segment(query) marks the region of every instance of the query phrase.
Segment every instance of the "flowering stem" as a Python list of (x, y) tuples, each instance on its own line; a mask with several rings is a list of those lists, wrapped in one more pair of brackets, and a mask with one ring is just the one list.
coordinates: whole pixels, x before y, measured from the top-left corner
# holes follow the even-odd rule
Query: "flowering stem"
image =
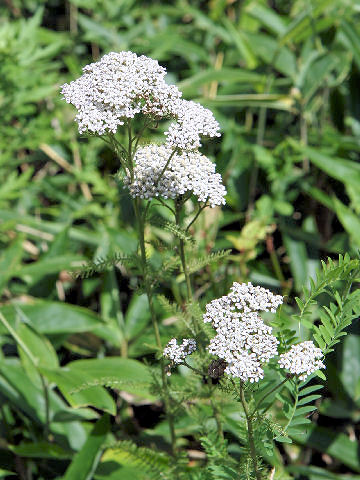
[(261, 476), (260, 472), (258, 468), (257, 458), (255, 446), (253, 429), (252, 416), (250, 415), (248, 405), (246, 401), (243, 387), (243, 383), (244, 382), (240, 381), (240, 400), (242, 404), (247, 422), (247, 428), (249, 447), (253, 465), (255, 475), (257, 480), (261, 480)]
[(196, 214), (189, 224), (187, 226), (185, 230), (187, 234), (192, 224), (196, 221), (200, 214), (206, 207), (206, 205), (202, 206), (199, 206), (198, 210)]
[(183, 363), (187, 368), (188, 368), (193, 371), (197, 374), (203, 377), (206, 377), (208, 373), (202, 372), (199, 370), (193, 367), (189, 364), (187, 363), (185, 359), (184, 358)]
[[(134, 209), (137, 222), (142, 270), (142, 275), (149, 306), (149, 308), (155, 335), (156, 344), (159, 350), (162, 351), (162, 346), (158, 322), (154, 306), (151, 280), (148, 275), (146, 250), (145, 245), (145, 217), (141, 213), (141, 201), (138, 197), (133, 200)], [(172, 450), (173, 455), (176, 456), (177, 451), (176, 446), (176, 438), (174, 422), (174, 416), (171, 411), (170, 402), (170, 398), (165, 370), (164, 358), (162, 356), (160, 360), (161, 364), (162, 383), (164, 398), (164, 403), (169, 425)], [(133, 141), (130, 121), (128, 121), (128, 150), (127, 155), (129, 164), (133, 169), (133, 158), (136, 150), (132, 148)]]
[[(193, 297), (191, 284), (190, 275), (186, 261), (185, 246), (184, 240), (180, 238), (179, 241), (179, 250), (181, 262), (182, 264), (183, 272), (185, 276), (187, 291), (187, 299), (188, 303), (192, 303)], [(175, 217), (176, 225), (181, 228), (181, 224), (180, 219), (181, 208), (183, 204), (175, 200)]]
[(155, 187), (156, 186), (158, 185), (166, 170), (169, 165), (170, 162), (176, 152), (176, 149), (174, 149), (171, 153), (165, 165), (161, 171), (160, 174), (155, 183)]

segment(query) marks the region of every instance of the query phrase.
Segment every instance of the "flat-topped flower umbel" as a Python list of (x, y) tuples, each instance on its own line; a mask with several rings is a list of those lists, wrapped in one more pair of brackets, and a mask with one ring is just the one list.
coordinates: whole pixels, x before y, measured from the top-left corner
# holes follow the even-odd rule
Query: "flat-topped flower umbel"
[(118, 126), (123, 125), (127, 119), (131, 119), (140, 112), (157, 118), (168, 117), (172, 115), (172, 108), (175, 102), (181, 97), (181, 93), (176, 86), (166, 84), (165, 79), (166, 69), (160, 66), (157, 61), (144, 56), (138, 56), (132, 52), (112, 52), (104, 56), (99, 62), (88, 65), (83, 68), (83, 75), (76, 80), (62, 86), (62, 93), (66, 101), (74, 105), (78, 111), (76, 119), (79, 125), (79, 132), (82, 133), (87, 131), (101, 135), (108, 133), (116, 133)]
[(215, 329), (216, 333), (215, 337), (211, 340), (208, 348), (209, 352), (226, 361), (227, 365), (224, 372), (235, 378), (239, 378), (243, 381), (257, 382), (265, 375), (261, 366), (277, 355), (277, 348), (278, 340), (271, 334), (272, 328), (266, 325), (258, 314), (262, 311), (269, 311), (274, 312), (284, 299), (261, 287), (256, 287), (251, 284), (240, 284), (235, 281), (229, 294), (213, 301), (206, 305), (206, 312), (204, 316), (204, 323), (210, 322)]
[(182, 94), (175, 85), (170, 85), (165, 82), (166, 69), (159, 65), (157, 61), (143, 55), (139, 56), (129, 50), (118, 53), (112, 52), (102, 57), (100, 61), (88, 65), (83, 68), (83, 75), (76, 80), (62, 86), (62, 93), (66, 101), (74, 105), (78, 111), (75, 119), (78, 123), (80, 133), (88, 132), (100, 135), (115, 134), (119, 126), (123, 125), (129, 119), (140, 113), (152, 119), (154, 123), (164, 118), (175, 119), (166, 133), (169, 146), (184, 150), (194, 150), (201, 146), (200, 137), (205, 136), (211, 137), (220, 136), (218, 123), (215, 119), (211, 111), (194, 102), (181, 99)]
[(196, 350), (196, 341), (193, 339), (184, 339), (181, 345), (177, 345), (177, 340), (173, 337), (168, 343), (163, 352), (164, 357), (168, 358), (175, 364), (181, 364), (185, 359), (185, 358)]
[(174, 199), (187, 193), (195, 194), (199, 202), (208, 203), (211, 208), (225, 204), (226, 190), (222, 182), (221, 174), (215, 173), (215, 165), (206, 157), (197, 151), (184, 151), (180, 153), (175, 153), (166, 145), (158, 145), (150, 144), (137, 150), (134, 160), (133, 182), (128, 174), (123, 181), (129, 189), (131, 196), (146, 199), (152, 199), (158, 197)]
[(312, 373), (322, 368), (326, 368), (322, 361), (323, 355), (321, 349), (316, 347), (312, 341), (305, 341), (296, 345), (292, 345), (289, 351), (280, 355), (279, 362), (280, 367), (289, 370), (293, 374), (299, 376), (299, 380), (304, 380)]

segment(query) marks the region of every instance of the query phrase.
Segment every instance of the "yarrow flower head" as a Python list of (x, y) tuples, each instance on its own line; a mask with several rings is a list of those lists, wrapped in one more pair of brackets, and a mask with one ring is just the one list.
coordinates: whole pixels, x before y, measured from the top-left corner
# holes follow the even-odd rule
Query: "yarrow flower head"
[(184, 339), (181, 345), (177, 345), (177, 340), (174, 338), (169, 341), (163, 352), (163, 356), (171, 360), (172, 364), (181, 364), (186, 357), (191, 354), (196, 350), (196, 341), (193, 339)]
[(241, 284), (234, 282), (229, 294), (213, 301), (208, 304), (204, 316), (204, 323), (210, 322), (216, 331), (215, 337), (211, 340), (208, 348), (209, 352), (226, 361), (227, 365), (224, 372), (233, 377), (239, 378), (243, 381), (258, 382), (264, 375), (262, 365), (277, 355), (277, 339), (271, 334), (272, 328), (266, 325), (258, 314), (262, 311), (270, 311), (275, 312), (277, 308), (283, 301), (282, 297), (273, 294), (269, 291), (261, 287), (254, 287), (251, 283)]
[(165, 82), (166, 69), (159, 65), (157, 61), (143, 55), (139, 56), (129, 51), (123, 51), (119, 53), (112, 52), (102, 57), (100, 61), (88, 65), (83, 68), (83, 75), (76, 80), (62, 86), (62, 93), (66, 101), (74, 105), (78, 112), (75, 119), (78, 123), (80, 133), (88, 132), (103, 135), (109, 133), (116, 133), (118, 127), (124, 124), (127, 119), (132, 119), (137, 113), (142, 113), (156, 121), (163, 118), (171, 118), (175, 120), (166, 132), (168, 145), (184, 150), (194, 150), (201, 146), (200, 137), (205, 136), (209, 137), (220, 136), (218, 123), (215, 119), (211, 111), (192, 101), (188, 101), (181, 98), (182, 94), (175, 85), (170, 85)]
[(184, 150), (193, 150), (201, 147), (200, 136), (215, 137), (220, 136), (218, 123), (215, 119), (212, 112), (195, 102), (181, 99), (173, 103), (173, 115), (178, 121), (171, 124), (169, 128), (165, 133), (167, 137), (167, 145)]
[(133, 174), (133, 181), (131, 181), (130, 173), (125, 177), (124, 182), (129, 189), (131, 196), (150, 199), (160, 196), (166, 199), (171, 198), (173, 199), (190, 191), (197, 197), (199, 202), (206, 202), (212, 207), (225, 204), (226, 189), (222, 183), (221, 175), (215, 172), (215, 164), (198, 152), (185, 151), (176, 153), (169, 146), (150, 144), (137, 150), (134, 159), (135, 168)]
[(326, 368), (322, 361), (323, 355), (321, 349), (316, 347), (312, 341), (305, 341), (296, 345), (292, 345), (289, 351), (280, 355), (278, 363), (279, 363), (280, 367), (289, 370), (293, 374), (298, 375), (300, 380), (304, 380), (312, 373), (319, 369)]
[(180, 98), (181, 93), (176, 86), (166, 84), (164, 79), (166, 72), (165, 68), (161, 67), (158, 62), (145, 56), (138, 56), (134, 53), (125, 51), (118, 53), (112, 52), (106, 55), (98, 62), (83, 67), (83, 75), (71, 83), (62, 85), (62, 93), (66, 101), (74, 105), (78, 111), (76, 117), (80, 133), (87, 131), (101, 135), (111, 132), (116, 133), (118, 126), (123, 125), (126, 119), (132, 118), (138, 113), (142, 112), (146, 115), (150, 115), (156, 119), (173, 116), (173, 108)]

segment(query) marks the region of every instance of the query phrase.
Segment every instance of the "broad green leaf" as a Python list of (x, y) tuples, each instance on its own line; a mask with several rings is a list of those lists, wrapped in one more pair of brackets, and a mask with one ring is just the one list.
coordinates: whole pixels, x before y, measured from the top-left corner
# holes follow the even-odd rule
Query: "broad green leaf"
[[(20, 232), (25, 231), (29, 237), (39, 238), (39, 233), (49, 241), (53, 241), (53, 236), (68, 228), (69, 225), (58, 222), (40, 220), (36, 217), (19, 213), (13, 210), (8, 210), (0, 209), (0, 219), (4, 221), (11, 221), (16, 222), (16, 230)], [(101, 243), (102, 237), (100, 233), (85, 228), (75, 227), (69, 227), (69, 239), (82, 242), (86, 244), (97, 246)], [(36, 230), (32, 230), (33, 227)]]
[(305, 243), (297, 240), (287, 235), (283, 235), (284, 243), (286, 247), (290, 260), (290, 265), (291, 271), (295, 281), (295, 286), (297, 291), (301, 291), (303, 286), (308, 283), (308, 268), (307, 264), (308, 258)]
[(360, 44), (359, 35), (354, 25), (349, 22), (344, 18), (341, 21), (341, 25), (340, 30), (342, 35), (345, 37), (348, 49), (353, 54), (355, 61), (360, 69)]
[(239, 28), (236, 28), (232, 22), (226, 17), (223, 18), (223, 23), (225, 27), (232, 39), (241, 56), (245, 61), (247, 66), (250, 70), (254, 69), (257, 65), (257, 59), (252, 47), (251, 42), (248, 38), (247, 34)]
[(286, 32), (286, 26), (281, 17), (272, 9), (259, 4), (259, 3), (252, 2), (246, 9), (246, 12), (258, 20), (263, 25), (276, 35), (281, 36)]
[[(11, 402), (12, 406), (17, 408), (36, 424), (40, 426), (44, 424), (46, 415), (45, 399), (44, 392), (42, 388), (32, 383), (20, 365), (13, 364), (8, 361), (0, 361), (0, 386), (1, 394)], [(50, 390), (49, 395), (50, 431), (61, 438), (67, 440), (69, 447), (77, 450), (85, 440), (85, 431), (83, 425), (78, 421), (81, 417), (80, 412), (78, 418), (75, 417), (69, 418), (64, 417), (68, 408), (63, 400), (54, 392)]]
[[(68, 334), (90, 331), (94, 330), (98, 325), (102, 323), (101, 319), (95, 314), (89, 310), (79, 306), (58, 302), (35, 300), (31, 303), (23, 304), (19, 304), (21, 310), (30, 320), (35, 329), (39, 332), (47, 335), (64, 334)], [(16, 312), (13, 306), (6, 305), (0, 308), (0, 310), (7, 319), (11, 325), (15, 324)], [(5, 332), (4, 327), (0, 326), (0, 334)]]
[(117, 464), (112, 460), (108, 461), (102, 461), (98, 466), (96, 471), (94, 475), (94, 480), (144, 480), (144, 474), (140, 471), (138, 466), (132, 466)]
[(99, 461), (108, 432), (109, 432), (110, 426), (109, 416), (105, 414), (94, 426), (80, 452), (75, 455), (62, 480), (91, 480)]
[(219, 95), (213, 99), (203, 99), (202, 102), (205, 106), (212, 107), (226, 106), (239, 107), (265, 107), (270, 109), (291, 111), (295, 100), (291, 96), (276, 94), (239, 94), (237, 95)]
[(359, 392), (357, 392), (357, 386), (360, 381), (360, 335), (350, 334), (343, 339), (342, 358), (340, 376), (341, 381), (347, 393), (353, 401), (358, 402), (360, 399)]
[(358, 442), (350, 440), (348, 436), (328, 428), (318, 427), (314, 424), (311, 424), (306, 427), (301, 434), (291, 434), (291, 436), (297, 443), (327, 454), (333, 457), (352, 469), (356, 472), (360, 472), (360, 460), (358, 454)]
[(138, 295), (134, 294), (125, 315), (125, 331), (127, 339), (130, 340), (141, 332), (146, 326), (149, 322), (151, 317), (150, 314), (148, 300), (146, 294)]
[(147, 398), (154, 398), (149, 392), (149, 386), (152, 381), (148, 368), (143, 364), (135, 360), (118, 357), (107, 357), (100, 359), (96, 359), (78, 360), (67, 364), (67, 368), (72, 372), (77, 373), (83, 378), (83, 383), (89, 382), (90, 383), (108, 379), (120, 382), (118, 388), (126, 391), (135, 395)]
[(107, 326), (111, 331), (112, 343), (116, 342), (119, 346), (124, 339), (124, 321), (120, 296), (119, 288), (114, 269), (111, 269), (103, 273), (102, 291), (100, 297), (101, 311), (101, 315), (107, 324), (106, 326), (100, 326), (97, 330), (96, 334), (99, 330), (103, 331)]
[(10, 445), (7, 447), (16, 454), (22, 457), (36, 458), (63, 459), (67, 459), (72, 458), (73, 454), (71, 450), (66, 450), (60, 446), (53, 443), (50, 443), (43, 441), (39, 442), (31, 443), (23, 442), (18, 445)]
[(344, 475), (331, 472), (328, 468), (326, 469), (314, 466), (290, 465), (287, 467), (287, 471), (290, 473), (298, 474), (299, 476), (304, 477), (310, 480), (360, 480), (360, 475), (352, 475), (350, 476), (346, 474)]
[[(49, 368), (56, 368), (58, 365), (58, 360), (56, 352), (51, 343), (46, 337), (41, 334), (37, 332), (30, 326), (24, 323), (20, 323), (17, 327), (16, 332), (19, 337), (27, 348), (31, 353), (32, 357), (35, 358), (36, 366), (45, 366)], [(21, 344), (17, 347), (21, 349)], [(26, 351), (22, 351), (26, 356)]]
[(66, 367), (55, 369), (41, 367), (40, 372), (47, 378), (49, 382), (54, 382), (69, 403), (73, 408), (77, 408), (89, 406), (108, 412), (112, 415), (116, 415), (116, 406), (114, 401), (110, 394), (101, 386), (91, 385), (87, 388), (80, 391), (77, 390), (87, 381), (92, 382), (90, 376)]
[(265, 65), (269, 65), (273, 69), (277, 70), (293, 80), (297, 72), (296, 57), (292, 51), (286, 46), (281, 44), (276, 40), (267, 35), (259, 33), (249, 33), (249, 36), (251, 43), (256, 51), (258, 56), (260, 56)]
[(7, 470), (0, 468), (0, 478), (4, 478), (8, 476), (18, 476), (18, 474), (10, 471), (8, 470)]
[(24, 266), (18, 267), (16, 274), (27, 282), (35, 281), (40, 277), (47, 275), (59, 273), (62, 270), (71, 270), (79, 267), (83, 264), (86, 259), (84, 257), (77, 255), (64, 255), (56, 257), (41, 259), (38, 261)]
[(348, 233), (355, 243), (359, 246), (360, 244), (360, 220), (359, 216), (355, 213), (348, 207), (347, 207), (335, 197), (333, 197), (335, 211), (338, 217), (344, 228)]
[(359, 190), (360, 183), (360, 164), (353, 161), (338, 157), (335, 157), (310, 147), (304, 147), (291, 140), (292, 147), (293, 145), (296, 150), (300, 151), (309, 158), (311, 162), (330, 176), (346, 184), (349, 183)]
[(203, 85), (214, 81), (226, 84), (236, 84), (241, 83), (245, 84), (251, 83), (265, 85), (266, 81), (266, 77), (262, 75), (239, 68), (223, 68), (218, 70), (212, 69), (201, 71), (192, 76), (185, 79), (177, 84), (179, 88), (183, 93), (183, 95), (190, 95), (191, 92), (197, 92), (199, 87)]

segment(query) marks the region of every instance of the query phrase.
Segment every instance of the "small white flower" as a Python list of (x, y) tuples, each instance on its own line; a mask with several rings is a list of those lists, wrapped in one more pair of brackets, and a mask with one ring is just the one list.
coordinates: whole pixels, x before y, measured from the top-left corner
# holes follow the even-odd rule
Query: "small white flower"
[(196, 350), (196, 341), (193, 339), (184, 339), (181, 345), (177, 345), (177, 340), (174, 338), (169, 341), (163, 352), (163, 356), (170, 359), (174, 364), (181, 364), (186, 357), (191, 354)]
[[(226, 189), (222, 183), (221, 175), (215, 172), (215, 164), (198, 152), (185, 151), (173, 154), (173, 150), (169, 146), (150, 144), (137, 150), (134, 159), (134, 174), (133, 182), (128, 174), (123, 181), (129, 189), (131, 196), (147, 199), (152, 199), (159, 196), (172, 199), (191, 191), (197, 198), (199, 202), (208, 202), (211, 207), (225, 204)], [(163, 171), (171, 155), (173, 155), (165, 171)]]
[(213, 301), (206, 305), (206, 312), (204, 316), (204, 322), (211, 322), (217, 333), (208, 346), (209, 352), (228, 362), (224, 372), (243, 381), (256, 382), (263, 378), (264, 373), (262, 368), (263, 364), (269, 362), (269, 360), (277, 355), (278, 340), (271, 334), (272, 328), (266, 325), (259, 315), (259, 311), (274, 311), (283, 301), (282, 297), (274, 295), (270, 291), (260, 287), (254, 287), (251, 283), (241, 284), (234, 282), (229, 294)]
[(326, 368), (321, 359), (323, 359), (323, 354), (320, 348), (317, 348), (312, 341), (305, 341), (296, 345), (292, 345), (289, 351), (280, 355), (278, 363), (279, 363), (280, 367), (289, 370), (293, 374), (298, 375), (300, 380), (304, 380), (312, 373), (319, 369)]

